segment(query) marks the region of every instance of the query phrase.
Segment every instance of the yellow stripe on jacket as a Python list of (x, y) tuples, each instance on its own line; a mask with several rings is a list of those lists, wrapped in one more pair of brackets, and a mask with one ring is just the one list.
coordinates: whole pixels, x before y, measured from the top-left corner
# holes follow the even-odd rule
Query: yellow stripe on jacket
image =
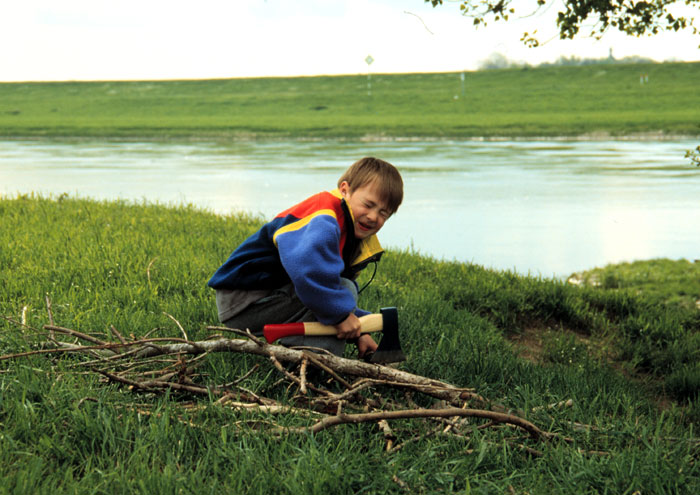
[(322, 209), (304, 217), (277, 230), (273, 237), (273, 241), (276, 247), (277, 245), (277, 237), (282, 234), (289, 232), (295, 231), (300, 229), (307, 225), (312, 219), (320, 215), (327, 215), (331, 216), (337, 220), (337, 217), (333, 209)]

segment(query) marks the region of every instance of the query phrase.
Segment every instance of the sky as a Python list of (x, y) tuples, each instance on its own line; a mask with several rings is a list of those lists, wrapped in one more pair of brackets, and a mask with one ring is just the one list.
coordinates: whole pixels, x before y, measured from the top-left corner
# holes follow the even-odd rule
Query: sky
[[(138, 80), (185, 79), (342, 74), (473, 71), (496, 52), (513, 61), (535, 65), (562, 57), (605, 58), (612, 52), (613, 57), (640, 56), (659, 61), (700, 61), (700, 37), (685, 32), (638, 39), (611, 32), (601, 40), (585, 37), (572, 41), (558, 39), (555, 18), (558, 9), (556, 5), (532, 14), (536, 0), (514, 0), (516, 6), (523, 5), (523, 15), (505, 22), (491, 22), (486, 28), (474, 26), (472, 20), (461, 15), (458, 1), (447, 0), (437, 9), (422, 0), (14, 0), (0, 0), (0, 81)], [(522, 33), (536, 30), (542, 46), (528, 49), (520, 40)], [(370, 55), (373, 61), (370, 65), (365, 62)]]

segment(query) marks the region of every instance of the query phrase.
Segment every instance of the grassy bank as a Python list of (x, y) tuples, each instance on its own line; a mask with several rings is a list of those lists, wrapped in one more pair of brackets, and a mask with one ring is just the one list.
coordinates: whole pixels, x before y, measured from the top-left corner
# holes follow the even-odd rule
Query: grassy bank
[[(538, 446), (545, 454), (537, 459), (508, 445), (513, 432), (507, 428), (474, 432), (468, 440), (429, 436), (393, 453), (384, 453), (384, 439), (374, 426), (348, 425), (316, 434), (274, 440), (246, 426), (248, 419), (264, 419), (259, 413), (240, 413), (202, 398), (196, 411), (182, 408), (183, 396), (141, 394), (103, 381), (72, 366), (81, 358), (38, 355), (0, 362), (0, 493), (359, 493), (505, 493), (697, 493), (700, 488), (699, 444), (697, 439), (699, 360), (698, 264), (664, 260), (582, 275), (580, 285), (491, 271), (474, 265), (438, 262), (406, 252), (388, 252), (372, 285), (362, 294), (362, 306), (373, 311), (390, 304), (399, 307), (402, 338), (409, 360), (401, 365), (406, 370), (469, 387), (512, 408), (522, 411), (572, 398), (573, 407), (529, 414), (529, 419), (573, 439), (572, 443), (554, 442)], [(235, 245), (255, 229), (260, 220), (246, 217), (222, 217), (190, 208), (85, 200), (21, 197), (0, 202), (0, 355), (37, 348), (37, 329), (50, 321), (45, 298), (49, 297), (55, 324), (95, 335), (108, 335), (112, 325), (124, 335), (179, 335), (179, 329), (165, 313), (175, 316), (193, 341), (207, 337), (206, 325), (217, 324), (212, 292), (206, 286), (207, 279)], [(247, 355), (208, 355), (199, 378), (203, 383), (232, 380), (257, 361)], [(244, 385), (259, 394), (274, 393), (274, 368), (266, 359)], [(396, 422), (393, 429), (406, 438), (420, 432), (421, 424)], [(647, 283), (665, 277), (668, 284)], [(591, 425), (581, 431), (573, 423)]]
[[(52, 83), (0, 83), (0, 136), (198, 137), (219, 138), (262, 136), (304, 138), (382, 136), (460, 137), (489, 136), (570, 136), (592, 133), (619, 135), (658, 133), (700, 136), (700, 93), (696, 90), (700, 74), (700, 63), (668, 63), (662, 64), (561, 67), (468, 72), (463, 87), (459, 73), (390, 75), (373, 74), (369, 96), (366, 75), (327, 77), (236, 79), (207, 81)], [(640, 74), (648, 75), (648, 82), (640, 85)]]

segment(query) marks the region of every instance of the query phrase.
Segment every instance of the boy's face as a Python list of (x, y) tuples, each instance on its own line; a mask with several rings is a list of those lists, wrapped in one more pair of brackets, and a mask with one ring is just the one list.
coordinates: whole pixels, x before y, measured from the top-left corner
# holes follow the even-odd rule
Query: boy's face
[(379, 194), (375, 181), (370, 182), (354, 190), (351, 190), (348, 183), (343, 181), (339, 187), (341, 194), (349, 205), (354, 217), (354, 232), (357, 239), (364, 239), (378, 232), (392, 213)]

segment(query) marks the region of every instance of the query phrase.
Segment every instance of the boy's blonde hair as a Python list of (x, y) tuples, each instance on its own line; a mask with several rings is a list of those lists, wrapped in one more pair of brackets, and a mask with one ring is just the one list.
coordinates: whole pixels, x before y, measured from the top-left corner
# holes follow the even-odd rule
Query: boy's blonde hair
[(338, 188), (343, 181), (348, 183), (351, 192), (376, 180), (380, 197), (384, 200), (392, 214), (398, 210), (403, 198), (403, 182), (399, 171), (391, 164), (383, 160), (373, 157), (364, 157), (353, 164), (345, 171), (338, 181)]

